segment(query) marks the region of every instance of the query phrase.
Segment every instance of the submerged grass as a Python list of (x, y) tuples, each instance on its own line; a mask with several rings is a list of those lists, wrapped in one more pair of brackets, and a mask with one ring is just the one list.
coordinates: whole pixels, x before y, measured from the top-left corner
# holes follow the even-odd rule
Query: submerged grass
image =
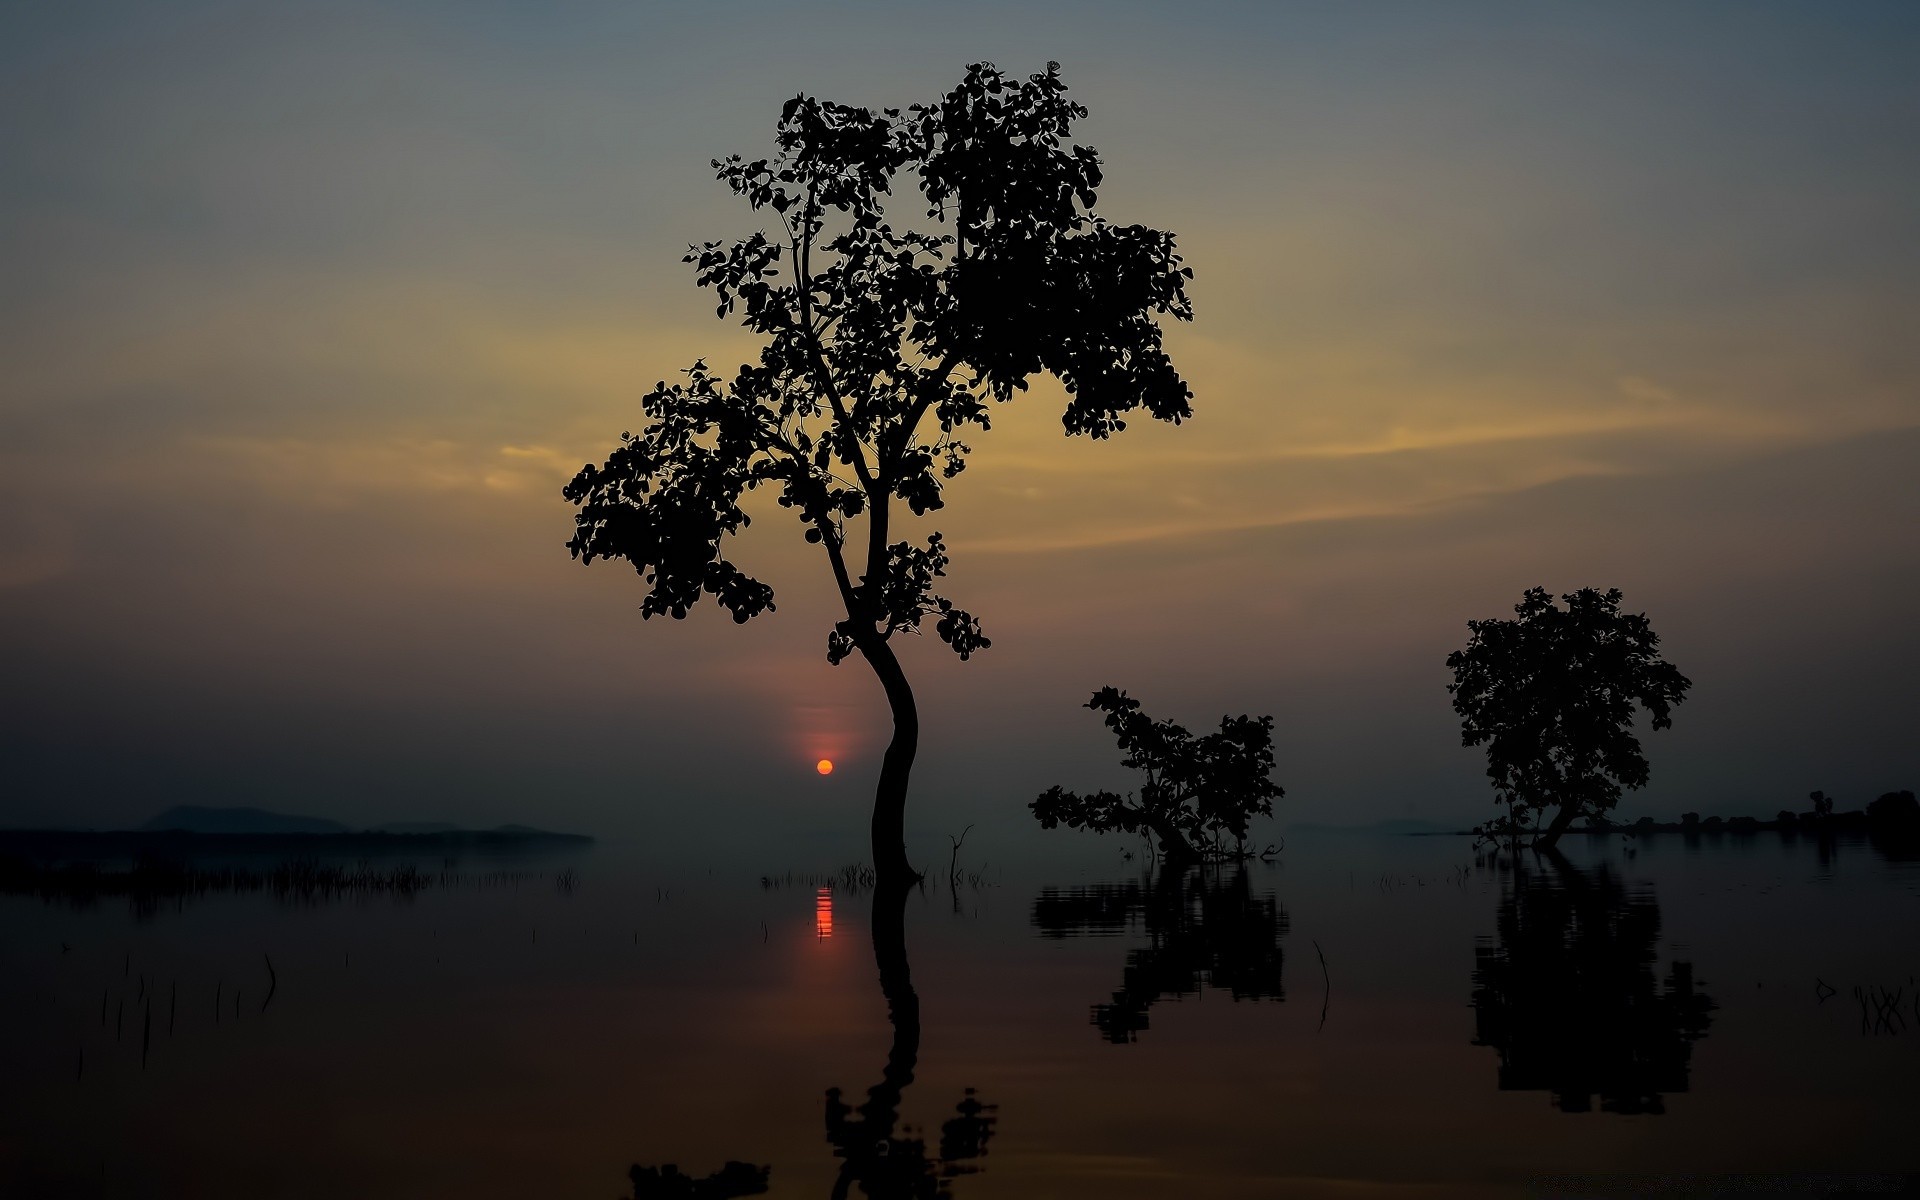
[(855, 862), (828, 873), (803, 872), (790, 870), (780, 875), (764, 874), (760, 880), (763, 890), (777, 890), (791, 888), (815, 889), (824, 887), (837, 889), (848, 894), (857, 894), (874, 888), (878, 876), (873, 868), (863, 863)]
[[(350, 866), (305, 859), (291, 860), (261, 869), (239, 866), (208, 867), (168, 860), (142, 859), (121, 870), (92, 863), (42, 864), (16, 858), (0, 858), (0, 895), (36, 896), (49, 903), (64, 902), (83, 909), (107, 899), (126, 899), (136, 912), (151, 912), (164, 903), (179, 903), (216, 894), (267, 894), (288, 904), (316, 904), (378, 895), (405, 901), (427, 890), (460, 887), (511, 886), (546, 878), (545, 873), (526, 871), (461, 872), (449, 866), (427, 871), (413, 864), (379, 866), (363, 861)], [(579, 884), (577, 874), (570, 869), (554, 877), (557, 888), (568, 893)]]
[[(849, 896), (865, 894), (876, 886), (877, 875), (873, 868), (857, 861), (826, 873), (789, 870), (780, 874), (762, 874), (759, 885), (765, 890), (830, 888)], [(955, 891), (962, 889), (981, 890), (996, 885), (984, 862), (978, 870), (959, 868), (948, 875), (930, 873), (922, 877), (919, 885), (922, 890), (937, 888), (943, 884)]]

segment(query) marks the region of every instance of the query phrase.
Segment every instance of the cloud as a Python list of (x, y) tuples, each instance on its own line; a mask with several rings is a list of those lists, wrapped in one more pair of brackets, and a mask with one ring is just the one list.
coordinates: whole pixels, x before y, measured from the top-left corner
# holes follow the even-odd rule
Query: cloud
[(1630, 399), (1646, 402), (1661, 403), (1671, 402), (1677, 399), (1676, 392), (1641, 376), (1628, 375), (1620, 378), (1616, 385), (1621, 395)]

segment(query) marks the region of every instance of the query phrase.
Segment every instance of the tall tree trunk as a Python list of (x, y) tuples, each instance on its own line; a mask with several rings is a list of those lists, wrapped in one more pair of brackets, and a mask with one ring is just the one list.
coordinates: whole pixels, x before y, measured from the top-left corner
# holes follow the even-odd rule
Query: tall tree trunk
[(856, 644), (883, 686), (892, 714), (894, 733), (883, 759), (871, 820), (871, 850), (875, 870), (882, 887), (893, 882), (910, 883), (920, 879), (906, 857), (904, 838), (904, 812), (912, 766), (917, 753), (919, 721), (913, 693), (894, 652), (887, 641), (875, 634), (859, 639)]
[(1553, 850), (1560, 837), (1564, 834), (1579, 814), (1581, 805), (1570, 802), (1561, 805), (1553, 820), (1545, 831), (1536, 838), (1533, 844), (1533, 849), (1543, 852)]

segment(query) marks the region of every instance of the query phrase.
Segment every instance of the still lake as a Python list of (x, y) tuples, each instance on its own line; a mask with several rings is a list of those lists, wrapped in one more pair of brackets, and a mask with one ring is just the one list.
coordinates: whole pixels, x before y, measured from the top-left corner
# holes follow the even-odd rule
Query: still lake
[(1570, 839), (1568, 863), (1511, 870), (1477, 857), (1467, 838), (1297, 834), (1274, 862), (1157, 880), (1110, 842), (1072, 862), (973, 867), (955, 886), (937, 878), (895, 905), (843, 880), (674, 862), (615, 841), (548, 858), (423, 863), (433, 881), (417, 893), (296, 902), (264, 891), (161, 902), (0, 897), (0, 1195), (265, 1197), (730, 1196), (764, 1178), (771, 1196), (971, 1197), (1425, 1195), (1625, 1190), (1647, 1175), (1768, 1173), (1811, 1191), (1833, 1174), (1878, 1189), (1920, 1170), (1920, 866), (1856, 840), (1728, 836)]

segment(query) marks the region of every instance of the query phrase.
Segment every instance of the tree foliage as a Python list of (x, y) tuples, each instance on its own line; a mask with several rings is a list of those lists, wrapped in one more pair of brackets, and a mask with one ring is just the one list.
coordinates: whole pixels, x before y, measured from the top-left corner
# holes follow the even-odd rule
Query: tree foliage
[(1104, 790), (1083, 795), (1054, 786), (1029, 805), (1045, 829), (1060, 825), (1099, 832), (1152, 832), (1169, 858), (1185, 859), (1226, 853), (1226, 840), (1243, 843), (1252, 817), (1271, 815), (1271, 803), (1285, 792), (1269, 778), (1275, 767), (1271, 717), (1223, 717), (1219, 731), (1198, 737), (1172, 721), (1153, 721), (1127, 693), (1106, 686), (1084, 706), (1102, 712), (1123, 753), (1122, 765), (1146, 775), (1138, 791), (1124, 796)]
[[(641, 402), (646, 421), (598, 466), (587, 464), (563, 491), (577, 509), (569, 551), (582, 562), (624, 558), (647, 584), (641, 615), (682, 617), (708, 596), (741, 623), (774, 608), (775, 590), (729, 557), (727, 540), (748, 526), (747, 494), (766, 488), (824, 551), (846, 614), (827, 634), (826, 655), (834, 665), (858, 652), (884, 686), (895, 727), (877, 781), (872, 836), (876, 871), (911, 878), (904, 847), (903, 809), (918, 737), (918, 710), (891, 640), (926, 625), (963, 660), (991, 645), (978, 618), (935, 590), (950, 561), (939, 531), (921, 540), (896, 538), (893, 517), (903, 508), (919, 518), (943, 508), (945, 486), (967, 466), (969, 430), (990, 428), (992, 406), (1028, 389), (1034, 375), (1052, 375), (1065, 387), (1064, 432), (1104, 440), (1138, 410), (1176, 424), (1191, 415), (1189, 389), (1164, 352), (1159, 317), (1191, 320), (1185, 268), (1167, 231), (1110, 222), (1093, 211), (1102, 177), (1098, 154), (1071, 137), (1086, 108), (1069, 99), (1057, 63), (1023, 81), (977, 62), (954, 89), (933, 104), (871, 110), (798, 95), (782, 108), (771, 158), (714, 160), (717, 177), (767, 224), (743, 239), (690, 246), (686, 259), (717, 308), (765, 340), (757, 360), (727, 374), (698, 360), (677, 383), (660, 382)], [(918, 198), (890, 206), (897, 186)]]
[[(564, 491), (579, 510), (569, 549), (578, 559), (625, 558), (649, 585), (641, 614), (680, 617), (709, 595), (740, 623), (774, 608), (774, 590), (729, 559), (724, 541), (749, 524), (745, 494), (766, 486), (826, 551), (849, 615), (829, 635), (828, 658), (837, 664), (866, 639), (885, 640), (935, 617), (937, 635), (964, 659), (990, 644), (973, 616), (933, 590), (949, 559), (937, 531), (922, 545), (890, 537), (895, 501), (921, 516), (944, 507), (943, 486), (967, 465), (966, 429), (990, 427), (990, 401), (1007, 401), (1044, 371), (1066, 386), (1065, 432), (1106, 438), (1137, 408), (1174, 423), (1191, 415), (1189, 390), (1164, 353), (1156, 314), (1191, 319), (1184, 268), (1168, 232), (1107, 222), (1092, 211), (1102, 172), (1094, 150), (1071, 143), (1072, 124), (1087, 111), (1067, 98), (1057, 63), (1021, 83), (980, 62), (938, 103), (877, 111), (798, 96), (783, 107), (772, 158), (714, 160), (718, 178), (774, 226), (738, 240), (692, 246), (685, 258), (717, 307), (766, 339), (758, 361), (727, 375), (697, 361), (677, 383), (660, 382), (641, 402), (647, 423), (598, 466), (586, 465)], [(917, 231), (890, 217), (886, 206), (903, 174), (917, 187), (929, 228)], [(868, 520), (864, 560), (849, 549), (851, 521)]]
[(1509, 806), (1507, 821), (1494, 831), (1505, 835), (1536, 827), (1543, 814), (1555, 813), (1540, 842), (1550, 846), (1576, 817), (1605, 818), (1626, 789), (1638, 789), (1647, 783), (1650, 771), (1634, 728), (1637, 706), (1646, 710), (1652, 730), (1669, 728), (1672, 709), (1683, 700), (1691, 682), (1657, 654), (1659, 640), (1645, 615), (1620, 613), (1621, 591), (1584, 589), (1563, 596), (1563, 609), (1544, 588), (1532, 588), (1515, 607), (1516, 618), (1469, 621), (1469, 646), (1448, 656), (1454, 708), (1461, 717), (1463, 745), (1487, 745), (1488, 774), (1500, 802)]

